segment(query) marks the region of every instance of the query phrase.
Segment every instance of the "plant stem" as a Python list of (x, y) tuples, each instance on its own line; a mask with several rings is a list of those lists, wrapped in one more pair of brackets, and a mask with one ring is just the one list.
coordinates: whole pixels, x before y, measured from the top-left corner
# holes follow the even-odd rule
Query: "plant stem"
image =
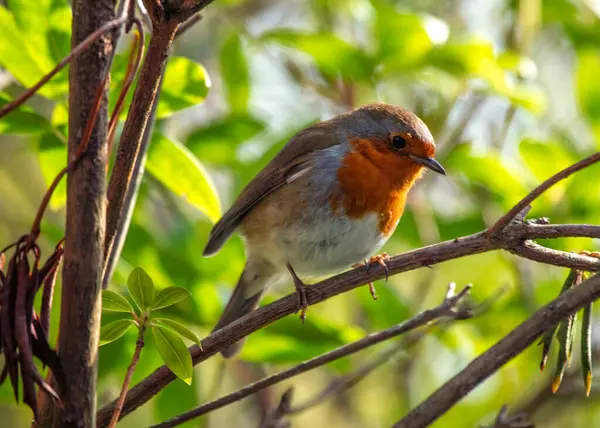
[(111, 420), (109, 424), (109, 428), (115, 427), (121, 414), (129, 386), (136, 366), (139, 360), (142, 349), (144, 346), (144, 335), (147, 323), (147, 318), (145, 315), (139, 328), (139, 332), (135, 350), (125, 376), (119, 397), (118, 398)]

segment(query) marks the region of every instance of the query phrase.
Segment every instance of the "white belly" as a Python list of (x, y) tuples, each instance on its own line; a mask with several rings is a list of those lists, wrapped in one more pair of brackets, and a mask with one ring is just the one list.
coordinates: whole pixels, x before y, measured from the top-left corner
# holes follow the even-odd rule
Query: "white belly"
[(373, 212), (360, 219), (350, 219), (344, 216), (333, 216), (330, 207), (326, 206), (321, 209), (313, 219), (306, 219), (298, 224), (295, 224), (276, 237), (276, 243), (281, 257), (289, 262), (300, 277), (318, 277), (340, 272), (349, 268), (354, 264), (363, 262), (379, 250), (388, 238), (379, 232), (377, 215)]

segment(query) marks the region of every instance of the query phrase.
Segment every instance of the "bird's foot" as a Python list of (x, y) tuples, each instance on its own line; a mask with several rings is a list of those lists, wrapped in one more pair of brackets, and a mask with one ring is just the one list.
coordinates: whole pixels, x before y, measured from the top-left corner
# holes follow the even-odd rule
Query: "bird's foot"
[[(390, 256), (385, 252), (381, 254), (373, 256), (368, 260), (366, 260), (364, 264), (356, 264), (352, 267), (359, 267), (364, 266), (368, 272), (370, 268), (373, 263), (377, 263), (383, 267), (385, 271), (385, 277), (386, 281), (388, 280), (389, 272), (388, 268), (385, 262), (389, 260)], [(369, 291), (373, 299), (377, 300), (379, 297), (374, 286), (373, 282), (369, 282), (367, 285), (369, 286)]]
[[(307, 286), (297, 275), (290, 264), (288, 264), (287, 267), (293, 279), (294, 285), (296, 289), (297, 297), (297, 308), (296, 312), (300, 311), (300, 319), (303, 324), (306, 318), (306, 313), (309, 305), (308, 301), (307, 292)], [(310, 288), (312, 290), (317, 291), (321, 293), (319, 290)]]

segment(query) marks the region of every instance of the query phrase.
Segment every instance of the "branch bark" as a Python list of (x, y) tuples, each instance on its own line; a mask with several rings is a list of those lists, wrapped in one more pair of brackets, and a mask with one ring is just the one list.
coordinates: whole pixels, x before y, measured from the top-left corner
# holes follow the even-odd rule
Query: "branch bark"
[[(64, 408), (55, 410), (54, 426), (90, 427), (95, 425), (97, 351), (99, 334), (101, 303), (100, 295), (104, 242), (105, 210), (106, 138), (108, 121), (107, 112), (107, 88), (105, 87), (96, 121), (84, 156), (75, 170), (67, 176), (67, 212), (59, 343), (59, 356), (65, 376), (65, 391), (61, 391)], [(112, 37), (107, 36), (95, 41), (91, 48), (72, 61), (69, 74), (70, 83), (69, 102), (69, 159), (73, 159), (76, 155), (93, 107), (93, 96), (101, 85), (109, 68), (114, 50), (113, 42), (116, 35), (113, 31)], [(76, 46), (96, 30), (115, 18), (115, 0), (78, 1), (73, 1), (72, 48)]]
[(465, 368), (397, 423), (393, 428), (418, 428), (427, 426), (436, 420), (458, 401), (505, 364), (532, 344), (545, 330), (549, 326), (553, 325), (569, 314), (600, 297), (600, 275), (597, 274), (578, 286), (570, 290), (537, 311), (529, 318), (487, 351), (475, 359)]
[[(414, 317), (388, 329), (368, 335), (364, 338), (321, 355), (284, 371), (260, 380), (223, 397), (198, 407), (152, 427), (153, 428), (164, 428), (176, 426), (237, 401), (275, 384), (343, 357), (350, 355), (377, 344), (425, 325), (442, 317), (449, 317), (453, 319), (464, 319), (471, 316), (471, 311), (457, 306), (470, 289), (469, 285), (456, 295), (449, 293), (441, 304), (434, 308), (422, 312)], [(386, 360), (398, 350), (394, 347), (392, 351), (387, 351), (384, 355), (389, 355)]]
[(132, 195), (132, 179), (137, 179), (134, 174), (144, 135), (159, 88), (160, 83), (174, 37), (179, 26), (179, 22), (173, 19), (162, 21), (155, 21), (147, 55), (144, 60), (140, 76), (122, 133), (108, 190), (108, 203), (104, 270), (103, 277), (103, 285), (105, 289), (108, 284), (116, 261), (115, 255), (120, 249), (122, 242), (116, 243), (115, 238), (119, 229), (124, 227), (128, 210), (124, 210), (128, 197)]
[[(500, 237), (493, 237), (485, 231), (411, 251), (391, 258), (387, 263), (389, 275), (393, 275), (470, 255), (501, 249), (505, 249), (533, 260), (550, 261), (557, 266), (570, 267), (593, 271), (600, 271), (600, 261), (595, 258), (543, 248), (545, 253), (538, 253), (536, 248), (525, 248), (521, 244), (529, 239), (546, 238), (560, 230), (563, 238), (570, 236), (600, 238), (600, 227), (571, 225), (562, 229), (560, 225), (553, 226), (519, 222), (510, 223)], [(296, 311), (297, 307), (297, 295), (291, 294), (269, 305), (258, 309), (210, 335), (202, 341), (203, 351), (197, 346), (190, 347), (193, 363), (197, 364), (205, 360), (223, 348), (229, 346), (252, 333), (279, 319)], [(386, 270), (377, 264), (370, 267), (368, 271), (363, 268), (354, 269), (310, 286), (307, 290), (308, 303), (312, 305), (376, 280), (383, 279), (386, 275)], [(166, 366), (162, 366), (130, 390), (127, 396), (122, 415), (126, 415), (150, 399), (173, 380), (175, 376)], [(107, 425), (115, 405), (113, 401), (98, 412), (98, 426), (102, 427)], [(553, 257), (549, 258), (545, 251), (550, 251)]]

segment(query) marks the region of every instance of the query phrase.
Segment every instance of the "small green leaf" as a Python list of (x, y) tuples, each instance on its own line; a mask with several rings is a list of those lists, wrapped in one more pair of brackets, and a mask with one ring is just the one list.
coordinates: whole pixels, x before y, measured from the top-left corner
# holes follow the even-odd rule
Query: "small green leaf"
[(146, 168), (148, 172), (179, 197), (183, 197), (193, 206), (202, 212), (213, 221), (217, 221), (221, 211), (219, 199), (212, 181), (203, 166), (186, 147), (179, 143), (168, 139), (159, 133), (154, 133), (148, 156)]
[(134, 301), (141, 310), (144, 311), (152, 305), (154, 298), (154, 287), (153, 282), (149, 275), (140, 267), (136, 267), (131, 273), (128, 279), (128, 289), (130, 294)]
[(163, 118), (170, 115), (175, 112), (202, 102), (208, 93), (211, 83), (206, 69), (201, 65), (187, 58), (181, 57), (170, 57), (167, 65), (157, 109), (157, 118)]
[(126, 298), (119, 294), (115, 292), (108, 290), (104, 290), (102, 293), (102, 309), (109, 311), (122, 312), (133, 313), (134, 310)]
[(156, 293), (154, 301), (151, 307), (152, 310), (163, 308), (177, 303), (191, 296), (191, 293), (186, 289), (182, 287), (177, 286), (173, 286), (161, 290)]
[(133, 319), (124, 319), (111, 322), (102, 327), (100, 333), (100, 346), (107, 344), (114, 341), (118, 339), (125, 334), (134, 323)]
[(165, 327), (154, 324), (151, 328), (156, 346), (161, 357), (170, 370), (178, 377), (188, 384), (191, 384), (192, 376), (192, 361), (189, 352), (182, 339), (175, 333)]
[(590, 303), (584, 307), (582, 325), (581, 348), (581, 357), (582, 371), (586, 392), (586, 396), (590, 395), (592, 380), (592, 350), (591, 346), (592, 324), (591, 318), (592, 312), (592, 303)]
[(223, 43), (220, 54), (220, 70), (226, 98), (232, 111), (246, 111), (250, 92), (250, 79), (247, 61), (243, 48), (242, 42), (237, 31), (234, 31)]
[(192, 341), (196, 344), (202, 349), (201, 341), (192, 331), (183, 325), (175, 321), (169, 319), (161, 318), (157, 318), (153, 321), (157, 321), (165, 327), (170, 329), (174, 331), (180, 335)]

